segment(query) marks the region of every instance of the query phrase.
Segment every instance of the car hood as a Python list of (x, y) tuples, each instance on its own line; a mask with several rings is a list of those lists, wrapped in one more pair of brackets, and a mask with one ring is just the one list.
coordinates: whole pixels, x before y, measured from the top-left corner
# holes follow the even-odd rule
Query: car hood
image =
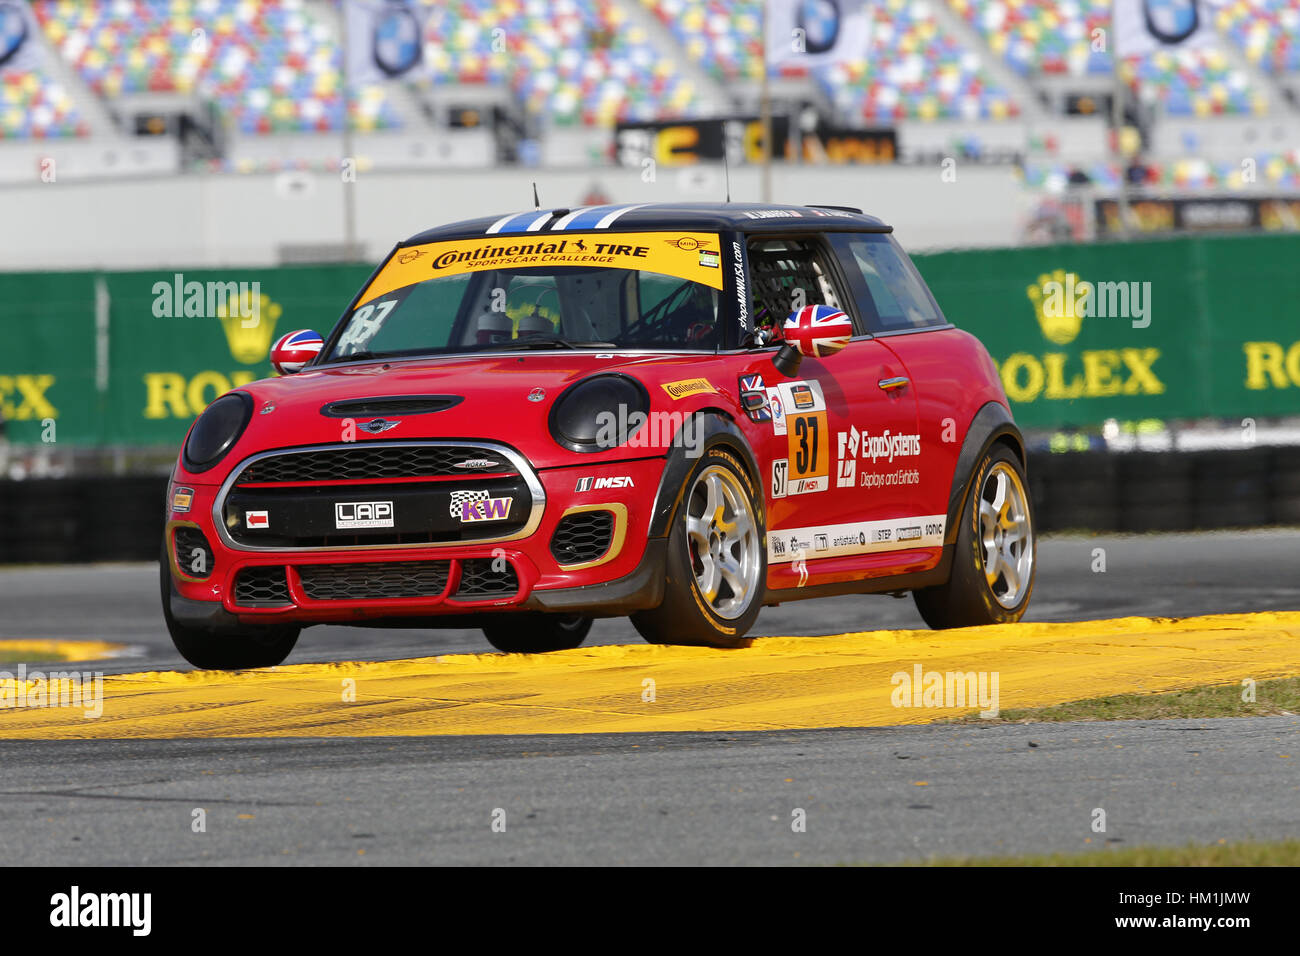
[[(715, 359), (698, 353), (599, 353), (587, 352), (441, 357), (308, 368), (297, 374), (258, 381), (241, 388), (255, 398), (252, 420), (227, 460), (232, 464), (251, 454), (268, 449), (344, 441), (345, 420), (321, 413), (323, 405), (346, 400), (419, 396), (459, 396), (462, 400), (445, 410), (420, 414), (359, 415), (356, 426), (379, 416), (399, 423), (375, 436), (355, 428), (356, 442), (437, 439), (485, 439), (503, 442), (522, 452), (537, 468), (571, 465), (578, 456), (556, 444), (549, 434), (548, 417), (553, 402), (570, 384), (600, 372), (621, 372), (639, 379), (651, 394), (652, 408), (670, 405), (673, 411), (687, 412), (703, 404), (734, 405), (733, 389), (716, 374), (710, 384), (715, 391), (680, 400), (660, 386), (709, 376), (706, 371)], [(593, 463), (629, 457), (627, 449), (581, 455), (581, 461)], [(645, 457), (642, 448), (634, 456)]]

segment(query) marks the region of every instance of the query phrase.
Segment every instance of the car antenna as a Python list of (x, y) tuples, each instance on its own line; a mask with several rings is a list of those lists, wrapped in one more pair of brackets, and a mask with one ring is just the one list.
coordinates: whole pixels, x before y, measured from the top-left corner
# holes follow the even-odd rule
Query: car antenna
[(532, 184), (535, 208), (540, 209), (540, 203), (536, 184), (535, 180)]
[(724, 153), (723, 157), (724, 163), (724, 170), (726, 189), (726, 204), (731, 202), (730, 192), (729, 171), (729, 152), (724, 142)]

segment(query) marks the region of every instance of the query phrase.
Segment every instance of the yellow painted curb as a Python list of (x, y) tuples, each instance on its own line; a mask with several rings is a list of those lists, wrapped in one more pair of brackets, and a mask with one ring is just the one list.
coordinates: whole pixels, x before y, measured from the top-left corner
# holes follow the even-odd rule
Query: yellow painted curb
[[(33, 661), (55, 661), (64, 663), (99, 660), (113, 657), (126, 649), (126, 645), (111, 642), (92, 640), (48, 639), (0, 639), (0, 652), (6, 656), (21, 655)], [(16, 667), (16, 663), (0, 663), (0, 669)]]
[(1001, 709), (1033, 707), (1120, 693), (1153, 693), (1251, 678), (1263, 680), (1300, 674), (1300, 611), (1171, 619), (1132, 618), (1068, 624), (1017, 624), (948, 631), (881, 631), (826, 637), (760, 638), (748, 649), (729, 651), (642, 645), (602, 646), (544, 655), (461, 655), (392, 662), (301, 665), (249, 672), (159, 672), (107, 677), (102, 717), (89, 720), (74, 708), (0, 708), (0, 738), (130, 738), (433, 735), (777, 730), (928, 723), (980, 708), (898, 706), (898, 674), (964, 672), (997, 673)]

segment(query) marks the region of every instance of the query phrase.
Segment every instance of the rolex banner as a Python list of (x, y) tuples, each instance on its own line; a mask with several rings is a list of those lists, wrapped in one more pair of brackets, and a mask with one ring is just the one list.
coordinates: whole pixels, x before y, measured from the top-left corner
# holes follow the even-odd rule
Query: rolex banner
[(139, 445), (178, 444), (198, 412), (224, 391), (272, 374), (268, 359), (270, 345), (284, 333), (304, 327), (327, 333), (372, 269), (366, 266), (306, 266), (256, 270), (199, 270), (117, 273), (0, 274), (0, 327), (10, 331), (9, 345), (0, 352), (0, 413), (10, 442), (36, 443), (53, 438), (59, 443)]
[[(1126, 422), (1220, 417), (1238, 420), (1300, 415), (1300, 271), (1300, 235), (1228, 237), (1195, 236), (1141, 242), (948, 252), (913, 257), (950, 322), (980, 337), (993, 357), (1019, 423), (1026, 429), (1097, 426), (1111, 418)], [(0, 356), (0, 408), (10, 442), (37, 444), (44, 439), (83, 445), (176, 445), (197, 413), (225, 390), (270, 375), (268, 347), (285, 332), (308, 327), (326, 335), (371, 271), (369, 267), (303, 266), (255, 270), (114, 273), (0, 274), (0, 327), (11, 332)]]

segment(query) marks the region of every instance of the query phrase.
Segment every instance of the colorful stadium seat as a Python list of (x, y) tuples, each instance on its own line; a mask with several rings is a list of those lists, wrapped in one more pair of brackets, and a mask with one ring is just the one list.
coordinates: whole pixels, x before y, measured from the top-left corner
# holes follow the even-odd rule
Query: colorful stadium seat
[(626, 119), (644, 120), (692, 115), (698, 110), (693, 84), (680, 76), (675, 62), (655, 49), (642, 29), (628, 22), (625, 10), (612, 0), (422, 0), (432, 8), (426, 23), (426, 50), (435, 82), (508, 83), (530, 111), (557, 124), (607, 124)]
[[(341, 54), (328, 29), (312, 19), (301, 0), (108, 0), (92, 3), (75, 0), (37, 0), (33, 7), (47, 37), (92, 89), (105, 96), (148, 91), (198, 93), (210, 98), (240, 132), (325, 131), (342, 128)], [(381, 87), (359, 89), (350, 101), (351, 124), (363, 130), (397, 126), (398, 118)]]

